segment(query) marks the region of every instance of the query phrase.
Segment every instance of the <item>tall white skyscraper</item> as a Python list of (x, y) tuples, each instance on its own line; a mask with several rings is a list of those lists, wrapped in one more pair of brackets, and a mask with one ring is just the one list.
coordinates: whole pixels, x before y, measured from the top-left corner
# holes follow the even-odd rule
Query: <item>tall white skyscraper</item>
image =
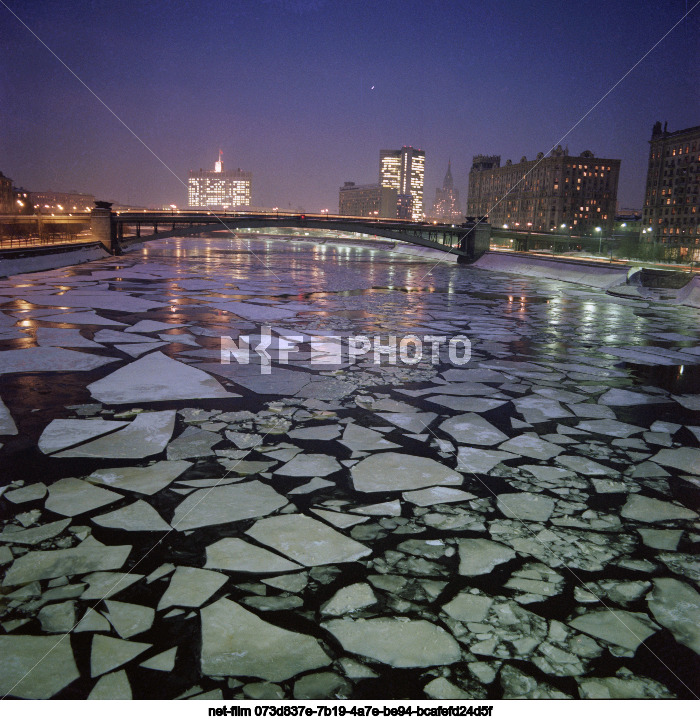
[(380, 161), (379, 182), (382, 187), (396, 188), (400, 201), (402, 196), (411, 196), (412, 219), (421, 222), (424, 218), (424, 205), (423, 200), (424, 192), (425, 152), (405, 145), (401, 150), (380, 150)]

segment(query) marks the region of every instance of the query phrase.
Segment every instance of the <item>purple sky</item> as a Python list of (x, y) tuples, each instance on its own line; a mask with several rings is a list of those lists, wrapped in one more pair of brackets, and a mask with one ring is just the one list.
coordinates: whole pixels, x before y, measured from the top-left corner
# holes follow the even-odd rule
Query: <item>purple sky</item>
[[(174, 173), (166, 168), (0, 3), (0, 170), (28, 189), (78, 190), (136, 205), (186, 204), (184, 181), (190, 168), (211, 167), (221, 147), (226, 166), (252, 170), (254, 205), (337, 210), (338, 188), (344, 181), (377, 182), (380, 149), (411, 145), (426, 150), (426, 201), (431, 203), (451, 157), (454, 178), (464, 206), (472, 154), (487, 153), (517, 160), (548, 151), (698, 0), (560, 2), (452, 2), (440, 0), (298, 0), (105, 2), (82, 0), (3, 0)], [(670, 131), (699, 124), (700, 5), (562, 141), (575, 154), (589, 148), (599, 157), (622, 158), (618, 199), (622, 206), (641, 207), (651, 129), (655, 120), (668, 121)]]

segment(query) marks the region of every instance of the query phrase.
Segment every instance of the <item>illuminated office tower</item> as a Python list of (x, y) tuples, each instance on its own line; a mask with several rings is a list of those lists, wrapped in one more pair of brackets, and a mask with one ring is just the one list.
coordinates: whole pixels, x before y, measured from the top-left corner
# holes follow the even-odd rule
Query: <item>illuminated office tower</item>
[(412, 215), (413, 221), (422, 221), (424, 217), (423, 197), (424, 193), (425, 152), (405, 145), (401, 150), (380, 150), (380, 165), (379, 182), (381, 186), (396, 189), (399, 196), (411, 195)]
[(252, 173), (240, 169), (225, 171), (220, 150), (219, 159), (215, 163), (215, 170), (208, 170), (190, 171), (188, 179), (188, 207), (193, 208), (204, 208), (216, 210), (227, 210), (242, 206), (251, 206), (251, 198)]

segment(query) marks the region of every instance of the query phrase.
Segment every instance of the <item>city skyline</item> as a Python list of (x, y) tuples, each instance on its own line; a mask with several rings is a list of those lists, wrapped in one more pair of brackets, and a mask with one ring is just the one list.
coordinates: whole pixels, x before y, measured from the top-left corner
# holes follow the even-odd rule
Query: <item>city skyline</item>
[[(592, 108), (686, 12), (685, 2), (606, 5), (604, 14), (551, 2), (539, 2), (536, 13), (501, 2), (485, 8), (460, 4), (388, 3), (360, 11), (347, 4), (320, 2), (241, 2), (230, 10), (204, 3), (193, 22), (191, 6), (125, 4), (102, 14), (83, 1), (66, 5), (30, 1), (12, 9), (175, 174), (171, 173), (4, 7), (0, 19), (7, 52), (0, 79), (6, 110), (0, 141), (3, 173), (31, 190), (81, 191), (130, 203), (157, 206), (183, 199), (188, 168), (201, 166), (220, 146), (235, 165), (250, 169), (256, 176), (256, 205), (314, 209), (334, 207), (342, 181), (372, 182), (377, 149), (412, 145), (426, 150), (425, 187), (438, 187), (449, 159), (464, 204), (472, 155), (497, 153), (504, 159), (532, 158), (562, 142), (575, 154), (590, 148), (596, 156), (622, 159), (618, 197), (621, 207), (642, 207), (651, 127), (659, 119), (673, 130), (697, 125), (698, 108), (695, 99), (698, 16), (693, 12), (591, 112)], [(392, 22), (417, 37), (410, 49), (382, 31)], [(223, 62), (237, 69), (229, 76), (211, 75)]]

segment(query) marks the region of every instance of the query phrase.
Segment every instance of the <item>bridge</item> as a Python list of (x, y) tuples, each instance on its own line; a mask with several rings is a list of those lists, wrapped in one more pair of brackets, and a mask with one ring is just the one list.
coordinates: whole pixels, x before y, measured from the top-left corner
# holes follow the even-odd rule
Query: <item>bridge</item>
[(448, 252), (458, 256), (458, 262), (471, 263), (489, 249), (490, 226), (485, 223), (468, 222), (461, 225), (451, 225), (380, 218), (354, 217), (324, 214), (286, 213), (254, 213), (174, 210), (168, 211), (114, 211), (105, 207), (96, 207), (91, 214), (91, 226), (93, 238), (100, 241), (112, 252), (117, 252), (124, 246), (135, 242), (175, 236), (190, 235), (213, 229), (233, 230), (264, 228), (317, 229), (370, 235)]

